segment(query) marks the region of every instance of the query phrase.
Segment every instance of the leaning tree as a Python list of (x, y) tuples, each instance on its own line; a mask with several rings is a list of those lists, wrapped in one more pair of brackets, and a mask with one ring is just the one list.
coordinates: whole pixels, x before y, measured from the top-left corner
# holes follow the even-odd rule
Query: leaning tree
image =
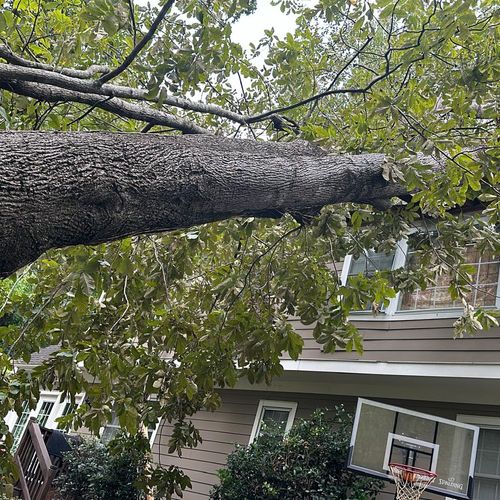
[[(278, 359), (284, 351), (297, 358), (303, 342), (287, 320), (290, 314), (315, 325), (314, 335), (327, 351), (338, 348), (362, 350), (360, 335), (348, 319), (350, 310), (371, 304), (375, 314), (397, 291), (425, 287), (438, 273), (451, 273), (450, 293), (464, 302), (464, 316), (456, 323), (459, 334), (496, 323), (492, 314), (468, 304), (472, 269), (463, 262), (463, 247), (473, 240), (480, 250), (498, 251), (499, 193), (500, 174), (497, 167), (495, 93), (499, 70), (494, 48), (498, 30), (498, 9), (492, 1), (319, 1), (317, 5), (278, 0), (281, 11), (296, 17), (296, 31), (279, 39), (270, 25), (261, 39), (245, 49), (231, 40), (239, 18), (254, 12), (256, 4), (247, 0), (169, 0), (155, 6), (108, 0), (0, 0), (0, 215), (0, 255), (1, 413), (35, 403), (41, 387), (58, 389), (71, 398), (85, 391), (86, 402), (63, 422), (97, 431), (116, 412), (123, 428), (132, 434), (161, 418), (171, 422), (170, 453), (197, 444), (200, 435), (188, 417), (201, 408), (215, 409), (219, 403), (218, 388), (233, 386), (241, 375), (253, 382), (269, 381), (282, 370)], [(411, 234), (419, 266), (354, 278), (348, 284), (341, 284), (335, 267), (347, 253), (358, 255), (369, 248), (386, 253)], [(169, 492), (189, 484), (180, 470), (158, 468), (148, 480)], [(14, 360), (27, 360), (41, 348), (56, 345), (56, 351), (34, 371), (12, 370)], [(2, 475), (10, 475), (9, 460), (2, 460)], [(13, 437), (7, 434), (3, 450), (7, 452)]]

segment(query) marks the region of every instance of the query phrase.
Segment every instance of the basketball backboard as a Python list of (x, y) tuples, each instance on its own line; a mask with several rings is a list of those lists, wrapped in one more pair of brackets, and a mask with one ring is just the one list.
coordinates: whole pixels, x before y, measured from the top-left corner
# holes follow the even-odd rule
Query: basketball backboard
[(436, 480), (426, 491), (457, 499), (472, 499), (473, 477), (479, 431), (479, 427), (365, 399), (359, 398), (354, 423), (347, 468), (360, 472), (390, 480), (389, 463), (396, 462), (426, 469), (437, 474)]

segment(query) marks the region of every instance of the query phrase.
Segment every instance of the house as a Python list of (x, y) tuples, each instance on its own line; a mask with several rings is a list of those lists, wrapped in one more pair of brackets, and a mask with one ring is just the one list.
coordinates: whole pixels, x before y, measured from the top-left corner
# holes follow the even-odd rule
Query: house
[[(460, 305), (450, 299), (444, 277), (433, 287), (395, 297), (386, 309), (375, 317), (369, 310), (353, 314), (352, 320), (364, 337), (364, 355), (353, 352), (324, 353), (313, 337), (312, 328), (292, 319), (294, 326), (304, 339), (304, 350), (297, 361), (283, 357), (284, 374), (268, 386), (253, 385), (243, 380), (233, 389), (221, 391), (223, 405), (215, 412), (201, 411), (192, 418), (204, 441), (195, 449), (185, 451), (182, 458), (170, 456), (166, 452), (171, 427), (165, 422), (161, 423), (153, 447), (156, 460), (163, 465), (175, 464), (183, 468), (192, 479), (193, 489), (184, 496), (188, 500), (207, 499), (211, 488), (217, 481), (216, 471), (225, 465), (227, 456), (234, 448), (234, 443), (247, 444), (257, 437), (262, 422), (273, 420), (282, 424), (284, 431), (290, 428), (295, 419), (308, 416), (315, 409), (342, 403), (353, 411), (359, 396), (454, 420), (479, 425), (480, 432), (475, 475), (474, 500), (500, 500), (500, 327), (462, 338), (454, 338), (453, 323), (461, 313)], [(467, 250), (467, 260), (477, 268), (472, 299), (473, 304), (496, 308), (500, 306), (499, 257), (477, 252), (470, 246)], [(403, 243), (393, 255), (379, 255), (369, 252), (357, 260), (347, 257), (340, 271), (345, 282), (350, 274), (388, 267), (394, 268), (405, 264), (411, 254)], [(394, 498), (393, 489), (378, 495), (381, 500)], [(424, 498), (443, 498), (425, 494)]]
[[(227, 457), (237, 443), (245, 445), (255, 439), (263, 422), (272, 420), (281, 423), (285, 433), (297, 418), (306, 417), (315, 409), (342, 403), (353, 410), (359, 396), (479, 426), (480, 431), (475, 480), (475, 500), (500, 500), (500, 327), (476, 335), (454, 339), (453, 323), (461, 312), (460, 306), (449, 298), (445, 277), (432, 287), (396, 296), (387, 307), (376, 316), (369, 311), (360, 311), (352, 314), (352, 320), (364, 337), (364, 355), (342, 351), (326, 354), (314, 340), (311, 326), (305, 326), (295, 319), (290, 319), (304, 340), (304, 349), (298, 361), (283, 357), (284, 374), (268, 386), (252, 385), (242, 379), (234, 389), (221, 390), (222, 406), (215, 412), (201, 411), (192, 418), (204, 441), (196, 449), (185, 450), (182, 458), (167, 454), (171, 426), (164, 421), (150, 434), (155, 461), (163, 465), (180, 465), (192, 479), (193, 488), (184, 495), (187, 500), (205, 500), (217, 479), (216, 471), (225, 465)], [(474, 304), (495, 308), (500, 306), (500, 257), (474, 251), (470, 246), (467, 250), (467, 260), (477, 268), (471, 300)], [(347, 257), (340, 271), (345, 282), (352, 274), (405, 265), (411, 253), (403, 243), (393, 255), (379, 255), (369, 251), (357, 259)], [(11, 415), (8, 422), (16, 435), (21, 433), (30, 415), (36, 416), (48, 426), (68, 409), (68, 402), (59, 403), (57, 393), (42, 393), (37, 409), (20, 416)], [(394, 498), (390, 488), (379, 495), (381, 500)], [(425, 498), (439, 498), (427, 494)]]

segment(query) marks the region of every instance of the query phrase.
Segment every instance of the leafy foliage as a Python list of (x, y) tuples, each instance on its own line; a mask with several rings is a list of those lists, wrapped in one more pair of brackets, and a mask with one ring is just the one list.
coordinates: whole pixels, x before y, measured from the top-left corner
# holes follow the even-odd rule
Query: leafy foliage
[(93, 500), (113, 498), (117, 500), (140, 499), (145, 498), (144, 493), (135, 486), (144, 472), (147, 461), (144, 453), (138, 446), (128, 446), (125, 452), (111, 454), (105, 446), (95, 439), (87, 439), (82, 441), (71, 450), (64, 454), (65, 467), (55, 481), (57, 496), (63, 500)]
[(328, 499), (348, 499), (365, 500), (374, 499), (382, 486), (382, 481), (366, 477), (347, 470), (345, 465), (347, 461), (352, 423), (351, 417), (342, 406), (336, 406), (333, 417), (325, 410), (316, 410), (310, 418), (301, 420), (295, 425), (284, 439), (279, 428), (269, 426), (256, 441), (248, 446), (239, 446), (228, 458), (227, 468), (219, 470), (220, 485), (214, 488), (211, 497), (216, 500), (233, 499), (292, 499), (300, 498), (313, 500)]
[[(321, 144), (335, 153), (384, 152), (389, 158), (385, 174), (388, 180), (402, 179), (415, 195), (384, 213), (364, 205), (327, 206), (315, 219), (298, 213), (296, 218), (312, 222), (302, 226), (289, 216), (278, 221), (247, 219), (226, 221), (161, 236), (130, 237), (110, 244), (52, 252), (0, 285), (0, 414), (20, 410), (23, 400), (35, 407), (41, 388), (58, 389), (71, 399), (85, 391), (88, 400), (63, 423), (89, 427), (96, 434), (115, 411), (123, 428), (134, 436), (140, 427), (165, 419), (174, 425), (169, 452), (197, 445), (201, 436), (188, 418), (201, 408), (216, 409), (220, 403), (217, 388), (234, 386), (241, 376), (255, 383), (268, 382), (281, 373), (280, 354), (298, 358), (304, 341), (286, 320), (293, 314), (306, 324), (317, 323), (313, 333), (326, 352), (341, 348), (362, 352), (362, 337), (348, 320), (350, 312), (371, 303), (384, 304), (395, 292), (428, 287), (439, 273), (451, 272), (450, 292), (466, 304), (457, 331), (461, 335), (497, 324), (495, 313), (467, 303), (473, 284), (462, 252), (468, 241), (499, 253), (498, 225), (500, 217), (496, 91), (499, 69), (496, 51), (498, 6), (490, 0), (439, 1), (354, 1), (320, 0), (312, 7), (289, 0), (276, 1), (282, 11), (296, 16), (296, 31), (280, 40), (272, 29), (246, 51), (231, 39), (235, 20), (255, 9), (255, 2), (245, 0), (179, 1), (147, 48), (114, 83), (145, 90), (151, 106), (191, 120), (219, 134), (287, 141), (299, 137)], [(85, 69), (94, 63), (117, 67), (149, 28), (159, 8), (126, 1), (96, 0), (51, 1), (39, 0), (0, 0), (0, 38), (13, 52), (34, 62)], [(5, 90), (0, 91), (0, 129), (143, 131), (144, 123), (76, 102), (42, 102)], [(385, 252), (395, 248), (400, 239), (418, 231), (419, 268), (361, 276), (342, 286), (334, 267), (348, 253), (358, 256), (366, 247)], [(242, 114), (285, 117), (270, 122), (267, 116), (245, 126), (213, 114), (203, 114), (163, 104), (166, 97), (199, 97)], [(61, 349), (33, 371), (13, 370), (14, 359), (27, 361), (42, 347), (59, 344)], [(13, 438), (0, 418), (1, 448), (0, 477), (14, 478), (8, 452)], [(184, 486), (182, 473), (175, 468), (155, 471), (153, 479), (169, 488)], [(420, 162), (423, 154), (447, 164), (440, 174)], [(478, 212), (465, 217), (463, 208), (472, 205)], [(437, 231), (437, 237), (419, 222), (422, 218)], [(178, 133), (157, 126), (158, 133)]]

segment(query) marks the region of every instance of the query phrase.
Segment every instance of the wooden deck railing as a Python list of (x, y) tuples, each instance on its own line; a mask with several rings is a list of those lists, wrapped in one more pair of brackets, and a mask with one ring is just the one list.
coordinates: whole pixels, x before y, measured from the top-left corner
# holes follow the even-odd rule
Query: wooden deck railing
[(59, 469), (57, 465), (53, 465), (45, 444), (46, 439), (36, 419), (32, 418), (29, 422), (14, 457), (19, 473), (19, 480), (17, 486), (23, 500), (48, 500), (52, 482)]

